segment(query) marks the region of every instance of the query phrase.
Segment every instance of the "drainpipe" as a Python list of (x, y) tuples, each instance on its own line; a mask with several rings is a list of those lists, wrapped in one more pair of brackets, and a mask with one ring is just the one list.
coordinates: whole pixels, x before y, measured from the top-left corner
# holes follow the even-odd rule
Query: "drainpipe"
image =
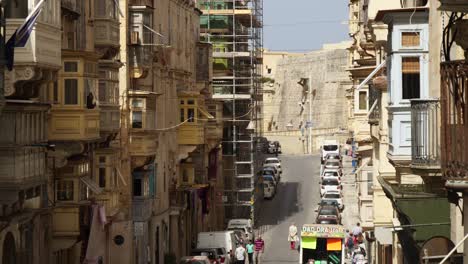
[(5, 59), (5, 43), (6, 21), (4, 11), (4, 5), (3, 7), (4, 1), (0, 0), (0, 31), (2, 32), (0, 35), (0, 113), (1, 113), (5, 105), (4, 91), (5, 69), (6, 60)]

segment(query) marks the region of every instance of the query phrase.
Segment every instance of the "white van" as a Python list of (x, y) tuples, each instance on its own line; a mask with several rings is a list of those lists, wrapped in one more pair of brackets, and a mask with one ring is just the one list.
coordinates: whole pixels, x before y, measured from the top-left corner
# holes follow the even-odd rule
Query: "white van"
[(251, 219), (230, 219), (228, 223), (227, 230), (240, 230), (245, 232), (247, 236), (248, 239), (253, 241), (254, 240), (253, 227)]
[(237, 241), (235, 235), (233, 231), (217, 231), (215, 232), (199, 232), (197, 240), (197, 248), (217, 248), (221, 247), (225, 248), (226, 252), (228, 252), (225, 264), (234, 263), (234, 254), (236, 247)]
[(324, 159), (327, 154), (340, 154), (340, 146), (337, 140), (324, 140), (324, 141), (320, 148), (321, 152), (321, 160), (323, 164), (324, 160)]

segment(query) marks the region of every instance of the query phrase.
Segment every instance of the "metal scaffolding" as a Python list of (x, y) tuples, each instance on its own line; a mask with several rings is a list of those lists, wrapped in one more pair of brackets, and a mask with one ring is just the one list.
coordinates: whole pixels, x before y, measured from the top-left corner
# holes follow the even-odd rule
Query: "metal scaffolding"
[(255, 221), (258, 212), (259, 204), (263, 196), (263, 189), (257, 173), (261, 165), (263, 149), (257, 144), (262, 134), (262, 87), (261, 83), (262, 71), (263, 33), (263, 0), (205, 0), (198, 3), (199, 7), (203, 13), (201, 20), (201, 32), (202, 40), (213, 44), (213, 99), (223, 101), (224, 130), (223, 135), (223, 160), (225, 187), (223, 198), (223, 204), (226, 208), (226, 218), (250, 218)]

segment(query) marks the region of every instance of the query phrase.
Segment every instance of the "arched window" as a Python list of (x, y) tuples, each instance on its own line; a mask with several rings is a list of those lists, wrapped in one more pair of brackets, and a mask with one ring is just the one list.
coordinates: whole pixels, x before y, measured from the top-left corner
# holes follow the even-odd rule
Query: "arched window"
[(8, 18), (26, 18), (28, 14), (28, 1), (20, 0), (6, 0), (5, 3), (5, 17)]
[(15, 240), (11, 232), (10, 232), (6, 234), (5, 239), (3, 245), (3, 252), (2, 263), (5, 264), (16, 264), (17, 262), (16, 249)]

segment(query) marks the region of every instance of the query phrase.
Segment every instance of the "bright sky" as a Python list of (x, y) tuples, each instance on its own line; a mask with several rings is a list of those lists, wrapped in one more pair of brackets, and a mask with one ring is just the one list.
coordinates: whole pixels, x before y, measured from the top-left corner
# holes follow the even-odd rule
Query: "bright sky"
[(347, 24), (342, 24), (348, 20), (348, 0), (264, 0), (264, 47), (270, 50), (303, 51), (320, 49), (324, 43), (335, 43), (350, 39), (348, 38), (348, 28)]

